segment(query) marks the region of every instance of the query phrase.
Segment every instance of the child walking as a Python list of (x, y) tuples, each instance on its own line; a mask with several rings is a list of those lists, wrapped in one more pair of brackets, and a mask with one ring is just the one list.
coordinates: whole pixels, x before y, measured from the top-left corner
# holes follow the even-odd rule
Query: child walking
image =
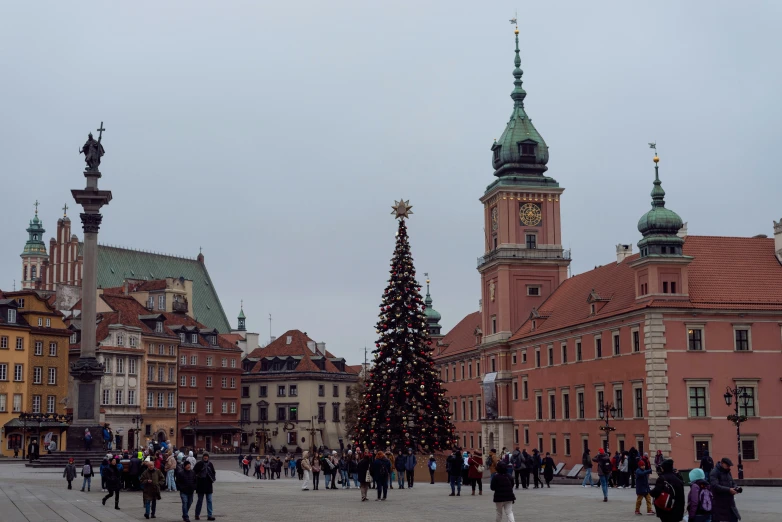
[(81, 490), (83, 493), (85, 490), (85, 485), (89, 493), (91, 486), (91, 479), (94, 475), (94, 471), (92, 467), (89, 459), (85, 459), (85, 463), (82, 469), (81, 474), (83, 478), (83, 484)]
[(646, 463), (642, 458), (638, 463), (638, 467), (635, 471), (636, 483), (636, 491), (637, 497), (635, 511), (635, 515), (641, 515), (640, 508), (643, 500), (646, 500), (647, 512), (648, 515), (654, 515), (655, 513), (652, 508), (652, 504), (650, 495), (649, 480), (649, 476), (651, 473), (651, 469), (646, 469)]
[(68, 463), (65, 467), (63, 474), (63, 477), (66, 478), (68, 485), (67, 489), (72, 490), (72, 481), (76, 478), (77, 474), (76, 468), (74, 464), (74, 459), (69, 457)]

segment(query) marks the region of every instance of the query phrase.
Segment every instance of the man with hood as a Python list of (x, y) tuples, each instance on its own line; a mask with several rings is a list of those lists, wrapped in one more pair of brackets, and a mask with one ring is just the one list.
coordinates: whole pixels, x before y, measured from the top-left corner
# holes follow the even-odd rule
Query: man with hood
[(705, 476), (708, 477), (714, 468), (714, 463), (712, 458), (710, 455), (708, 450), (703, 451), (703, 457), (700, 463), (700, 469), (702, 469)]
[(735, 522), (741, 519), (735, 503), (735, 495), (741, 492), (741, 488), (737, 488), (736, 484), (732, 477), (731, 472), (732, 462), (729, 458), (725, 457), (720, 462), (711, 472), (709, 476), (710, 487), (713, 497), (712, 520), (721, 522), (724, 521)]
[(408, 448), (408, 454), (405, 460), (405, 473), (407, 478), (408, 488), (413, 488), (414, 484), (414, 477), (415, 467), (417, 463), (416, 456), (413, 451), (412, 448)]
[(656, 481), (655, 486), (650, 493), (651, 497), (656, 499), (664, 493), (672, 493), (673, 499), (672, 509), (668, 510), (664, 510), (655, 504), (657, 516), (662, 522), (680, 522), (683, 518), (685, 507), (685, 497), (683, 483), (678, 474), (674, 469), (674, 461), (671, 459), (665, 459), (660, 466), (662, 471)]
[(130, 458), (129, 467), (129, 473), (131, 484), (131, 488), (134, 492), (140, 489), (140, 481), (139, 477), (141, 473), (141, 460), (136, 453)]

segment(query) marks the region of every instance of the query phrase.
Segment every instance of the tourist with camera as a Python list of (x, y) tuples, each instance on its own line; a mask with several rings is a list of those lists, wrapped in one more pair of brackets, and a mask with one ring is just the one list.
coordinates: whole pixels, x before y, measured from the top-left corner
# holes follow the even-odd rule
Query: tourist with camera
[(710, 487), (713, 497), (712, 522), (736, 522), (741, 519), (735, 503), (735, 495), (742, 493), (742, 488), (737, 486), (731, 474), (732, 461), (725, 456), (720, 462), (711, 472), (709, 476)]

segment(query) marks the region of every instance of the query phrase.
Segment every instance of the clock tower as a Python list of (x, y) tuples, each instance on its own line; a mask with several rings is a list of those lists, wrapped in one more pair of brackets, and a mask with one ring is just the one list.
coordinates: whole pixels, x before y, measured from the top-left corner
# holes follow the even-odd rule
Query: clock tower
[(483, 427), (483, 441), (494, 441), (497, 447), (513, 445), (510, 400), (510, 377), (511, 363), (507, 341), (520, 326), (566, 278), (570, 259), (570, 252), (563, 250), (561, 237), (560, 204), (564, 190), (552, 177), (546, 175), (549, 152), (545, 142), (526, 113), (524, 103), (527, 94), (522, 87), (518, 37), (519, 31), (515, 28), (516, 42), (512, 115), (503, 133), (491, 146), (495, 180), (489, 185), (480, 200), (484, 206), (485, 232), (485, 254), (478, 259), (482, 288), (482, 336), (481, 353), (487, 375), (484, 379), (485, 420)]

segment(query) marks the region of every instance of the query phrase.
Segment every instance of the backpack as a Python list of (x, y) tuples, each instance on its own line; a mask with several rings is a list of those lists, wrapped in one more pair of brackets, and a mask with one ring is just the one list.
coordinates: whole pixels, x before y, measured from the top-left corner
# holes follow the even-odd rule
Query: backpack
[(92, 474), (92, 470), (91, 465), (85, 464), (83, 467), (82, 471), (82, 475), (86, 477), (90, 477)]
[(659, 496), (654, 500), (654, 505), (658, 508), (663, 511), (672, 511), (675, 501), (675, 491), (670, 483), (665, 480), (663, 484), (663, 489)]
[(611, 462), (609, 459), (605, 458), (606, 459), (601, 459), (599, 464), (602, 471), (605, 476), (610, 476), (612, 472), (613, 467)]
[(700, 488), (697, 511), (700, 514), (712, 513), (713, 503), (713, 497), (712, 493), (709, 488), (704, 485), (703, 484)]

